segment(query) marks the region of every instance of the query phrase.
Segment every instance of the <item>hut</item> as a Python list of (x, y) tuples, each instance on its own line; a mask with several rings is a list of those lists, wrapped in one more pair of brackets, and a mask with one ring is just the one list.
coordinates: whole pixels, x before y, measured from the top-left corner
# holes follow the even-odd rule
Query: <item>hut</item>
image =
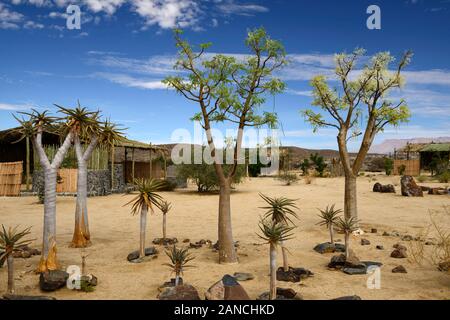
[(432, 143), (423, 147), (419, 150), (420, 156), (420, 165), (421, 169), (429, 170), (432, 174), (437, 173), (448, 170), (450, 159), (450, 143)]

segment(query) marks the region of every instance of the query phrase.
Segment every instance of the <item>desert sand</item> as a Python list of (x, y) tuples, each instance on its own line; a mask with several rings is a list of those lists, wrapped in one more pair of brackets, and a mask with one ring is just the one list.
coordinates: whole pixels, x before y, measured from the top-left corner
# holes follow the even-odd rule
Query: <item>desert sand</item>
[[(219, 265), (217, 253), (207, 246), (192, 251), (196, 258), (193, 262), (195, 268), (187, 269), (184, 275), (185, 281), (195, 286), (203, 299), (205, 291), (225, 274), (237, 272), (249, 272), (255, 275), (255, 279), (241, 283), (251, 297), (255, 298), (269, 287), (268, 266), (268, 245), (261, 245), (261, 241), (256, 235), (259, 217), (263, 212), (259, 207), (263, 205), (259, 192), (272, 196), (282, 196), (299, 199), (297, 203), (300, 209), (295, 238), (287, 243), (290, 253), (290, 265), (310, 269), (315, 275), (298, 283), (279, 282), (277, 286), (294, 288), (306, 299), (328, 299), (355, 294), (364, 299), (450, 299), (450, 274), (437, 271), (436, 267), (426, 263), (420, 266), (407, 259), (395, 259), (390, 257), (393, 245), (398, 242), (409, 245), (397, 237), (382, 236), (383, 231), (397, 231), (403, 234), (417, 235), (429, 222), (429, 210), (439, 210), (450, 205), (450, 196), (435, 196), (426, 194), (423, 198), (407, 198), (400, 195), (399, 177), (378, 176), (377, 180), (382, 183), (391, 183), (396, 186), (397, 194), (372, 193), (373, 181), (367, 177), (358, 177), (358, 196), (359, 216), (363, 230), (378, 229), (378, 234), (367, 233), (361, 236), (371, 241), (371, 245), (361, 247), (360, 236), (352, 236), (350, 245), (361, 260), (372, 260), (381, 262), (381, 289), (368, 289), (366, 285), (367, 275), (347, 275), (339, 271), (329, 271), (326, 266), (333, 254), (319, 254), (312, 250), (317, 243), (328, 241), (328, 231), (318, 225), (317, 209), (335, 203), (337, 207), (343, 208), (343, 178), (317, 178), (310, 186), (301, 181), (291, 186), (286, 186), (272, 178), (253, 178), (236, 187), (231, 199), (234, 238), (241, 244), (238, 250), (240, 263), (235, 265)], [(90, 255), (87, 259), (87, 271), (97, 276), (100, 281), (94, 292), (88, 293), (72, 291), (66, 288), (47, 294), (60, 299), (156, 299), (159, 285), (171, 278), (171, 271), (163, 264), (169, 262), (162, 246), (158, 248), (160, 253), (156, 259), (138, 264), (128, 263), (126, 255), (139, 247), (139, 217), (130, 215), (130, 207), (123, 207), (134, 195), (111, 195), (106, 197), (88, 198), (92, 245), (84, 251)], [(186, 238), (194, 242), (202, 239), (217, 240), (217, 213), (218, 195), (198, 195), (193, 186), (187, 189), (161, 193), (165, 198), (173, 203), (173, 209), (168, 215), (168, 236), (177, 237), (180, 243)], [(37, 197), (0, 198), (0, 224), (11, 225), (33, 226), (32, 237), (38, 239), (31, 245), (40, 249), (42, 238), (43, 205), (37, 203)], [(59, 261), (63, 267), (81, 264), (80, 249), (73, 249), (68, 247), (73, 231), (75, 199), (71, 197), (57, 197), (57, 236)], [(38, 276), (33, 272), (40, 258), (35, 256), (29, 259), (15, 259), (16, 275), (16, 290), (17, 294), (41, 295), (38, 284)], [(153, 238), (161, 237), (162, 215), (158, 212), (149, 217), (147, 241), (149, 247)], [(0, 293), (6, 290), (7, 271), (5, 267), (0, 269)], [(408, 274), (395, 274), (390, 271), (400, 263), (407, 268)], [(385, 250), (376, 250), (375, 245), (383, 245)], [(423, 183), (429, 186), (444, 186), (436, 183)], [(282, 264), (280, 251), (277, 264)], [(343, 239), (343, 235), (337, 235), (337, 239)], [(450, 228), (447, 218), (445, 227)]]

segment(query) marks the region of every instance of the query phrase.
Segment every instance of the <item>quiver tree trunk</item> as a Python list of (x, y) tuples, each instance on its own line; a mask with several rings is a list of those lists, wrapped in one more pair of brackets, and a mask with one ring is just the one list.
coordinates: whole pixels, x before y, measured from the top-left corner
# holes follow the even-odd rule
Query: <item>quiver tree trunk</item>
[(270, 244), (270, 284), (269, 299), (272, 300), (276, 299), (276, 277), (277, 261), (276, 263), (277, 257), (277, 252), (275, 244), (271, 243)]
[(332, 222), (329, 226), (330, 240), (330, 242), (333, 246), (334, 244), (334, 235), (333, 226)]
[(166, 232), (166, 222), (167, 218), (166, 213), (163, 213), (163, 239), (165, 240), (167, 235)]
[(141, 258), (145, 257), (145, 245), (146, 231), (147, 217), (148, 209), (147, 205), (143, 205), (145, 206), (142, 206), (140, 218), (140, 247), (139, 254)]
[(238, 262), (237, 256), (234, 244), (232, 231), (231, 210), (230, 196), (231, 190), (231, 183), (227, 178), (225, 182), (220, 183), (219, 206), (219, 223), (218, 227), (219, 255), (219, 263), (232, 264)]
[(283, 264), (283, 268), (285, 272), (288, 272), (289, 270), (288, 255), (288, 251), (286, 247), (285, 246), (284, 241), (280, 241), (280, 245), (282, 250)]
[(8, 273), (7, 292), (10, 294), (14, 294), (15, 290), (14, 279), (14, 258), (11, 251), (11, 253), (8, 255), (7, 260)]
[(87, 247), (90, 243), (90, 236), (87, 203), (87, 175), (88, 177), (87, 161), (91, 156), (94, 149), (97, 143), (97, 137), (93, 138), (87, 149), (83, 153), (81, 144), (78, 136), (75, 136), (74, 141), (78, 167), (77, 174), (77, 195), (76, 199), (75, 222), (74, 233), (70, 247), (79, 248)]
[(178, 286), (180, 282), (180, 274), (178, 271), (175, 276), (175, 286)]
[(346, 174), (345, 177), (345, 185), (344, 208), (344, 214), (346, 219), (350, 219), (352, 217), (356, 219), (357, 219), (357, 191), (356, 176), (352, 174)]
[(347, 260), (349, 257), (349, 236), (350, 236), (349, 232), (346, 232), (345, 235), (345, 256)]

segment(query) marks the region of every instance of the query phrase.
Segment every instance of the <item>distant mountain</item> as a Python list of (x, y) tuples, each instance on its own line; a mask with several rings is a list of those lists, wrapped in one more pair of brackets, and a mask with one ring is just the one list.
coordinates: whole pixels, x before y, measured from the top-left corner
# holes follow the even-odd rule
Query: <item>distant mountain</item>
[(404, 147), (408, 143), (429, 143), (433, 142), (437, 143), (450, 142), (450, 137), (437, 137), (435, 138), (421, 138), (399, 139), (388, 139), (379, 144), (373, 145), (370, 150), (371, 153), (386, 154), (393, 153), (395, 149), (399, 149)]

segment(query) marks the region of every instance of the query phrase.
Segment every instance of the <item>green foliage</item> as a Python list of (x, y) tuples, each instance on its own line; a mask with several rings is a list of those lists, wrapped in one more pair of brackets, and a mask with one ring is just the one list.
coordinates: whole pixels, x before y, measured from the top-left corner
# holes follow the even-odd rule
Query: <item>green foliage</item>
[(309, 159), (306, 158), (301, 162), (300, 167), (303, 173), (303, 175), (307, 175), (308, 174), (308, 170), (310, 169), (312, 165), (309, 160)]
[(448, 183), (450, 179), (450, 171), (445, 171), (447, 172), (444, 172), (438, 176), (438, 181), (441, 183)]
[[(213, 164), (207, 164), (204, 160), (202, 164), (181, 164), (176, 166), (176, 172), (177, 178), (182, 179), (191, 179), (196, 184), (198, 192), (209, 192), (217, 190), (219, 187), (219, 180)], [(240, 183), (242, 179), (245, 175), (245, 165), (238, 165), (235, 174), (233, 178), (233, 183), (236, 184)], [(223, 167), (225, 174), (232, 170), (232, 165), (225, 165), (224, 163)]]
[(324, 162), (324, 158), (317, 153), (313, 154), (310, 154), (310, 159), (313, 164), (315, 169), (318, 173), (320, 177), (323, 177), (324, 172), (327, 166), (328, 165)]
[(290, 173), (287, 171), (282, 172), (277, 178), (278, 180), (282, 181), (288, 186), (292, 184), (297, 182), (299, 179), (296, 173)]
[(290, 224), (295, 225), (291, 218), (299, 219), (294, 210), (296, 210), (299, 208), (295, 205), (296, 199), (290, 199), (283, 197), (276, 198), (276, 197), (272, 198), (264, 195), (265, 194), (259, 193), (260, 196), (268, 205), (260, 208), (267, 210), (263, 217), (265, 219), (270, 219), (278, 223)]
[(171, 209), (172, 208), (172, 204), (169, 202), (165, 200), (163, 200), (159, 203), (158, 207), (161, 211), (163, 214), (167, 214)]
[(399, 175), (403, 176), (406, 170), (406, 165), (403, 164), (401, 165), (397, 168), (398, 170)]
[(134, 184), (139, 194), (127, 203), (125, 205), (133, 204), (131, 211), (133, 215), (140, 213), (143, 207), (147, 207), (148, 209), (153, 210), (153, 205), (159, 208), (162, 197), (158, 193), (161, 189), (165, 187), (165, 182), (161, 180), (151, 179), (135, 179)]
[(444, 157), (441, 157), (440, 153), (435, 153), (432, 158), (432, 159), (429, 164), (429, 168), (431, 172), (432, 175), (439, 175), (446, 172), (449, 168), (449, 163), (448, 156), (443, 158)]
[(422, 175), (421, 175), (417, 177), (417, 180), (421, 183), (425, 182), (427, 179), (427, 177)]
[(390, 176), (392, 173), (393, 168), (394, 164), (394, 161), (390, 158), (384, 158), (384, 168), (386, 175)]
[(330, 206), (326, 205), (328, 206), (323, 210), (319, 209), (320, 213), (318, 216), (319, 216), (321, 220), (317, 224), (322, 226), (326, 226), (328, 228), (333, 225), (338, 221), (338, 215), (344, 212), (340, 209), (335, 209), (335, 204), (334, 204)]
[(288, 225), (284, 223), (278, 223), (271, 219), (260, 219), (259, 225), (260, 233), (257, 233), (258, 237), (270, 244), (277, 245), (281, 242), (284, 242), (293, 238), (293, 234), (292, 231), (295, 227)]
[(336, 226), (339, 231), (346, 234), (349, 234), (354, 231), (358, 229), (358, 222), (359, 222), (356, 218), (352, 217), (348, 219), (342, 219), (342, 217), (338, 217), (338, 218), (335, 223)]
[(19, 226), (15, 226), (14, 228), (10, 227), (7, 230), (2, 223), (2, 227), (0, 231), (0, 248), (3, 252), (0, 256), (0, 261), (5, 259), (17, 248), (26, 245), (30, 244), (34, 240), (24, 240), (23, 238), (30, 234), (31, 227), (26, 228), (22, 230), (18, 230)]
[(189, 265), (188, 263), (196, 258), (190, 253), (189, 252), (189, 248), (182, 248), (178, 249), (174, 244), (173, 247), (169, 250), (164, 251), (169, 258), (171, 262), (172, 263), (167, 263), (163, 264), (169, 267), (170, 267), (175, 274), (178, 275), (182, 274), (185, 268), (194, 267), (193, 265)]

